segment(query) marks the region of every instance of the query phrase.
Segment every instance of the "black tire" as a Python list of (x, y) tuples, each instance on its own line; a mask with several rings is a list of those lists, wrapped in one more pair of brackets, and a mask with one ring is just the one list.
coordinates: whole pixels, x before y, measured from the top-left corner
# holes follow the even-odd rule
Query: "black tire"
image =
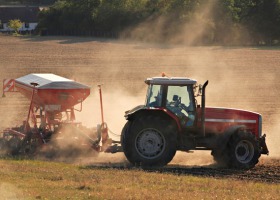
[(26, 134), (26, 135), (24, 139), (22, 140), (21, 145), (20, 151), (21, 153), (26, 155), (27, 156), (33, 157), (37, 152), (39, 144), (38, 138), (36, 138), (36, 137), (31, 131), (27, 133)]
[(140, 117), (131, 122), (128, 122), (123, 129), (122, 134), (122, 145), (124, 153), (127, 158), (129, 162), (136, 166), (140, 166), (144, 168), (156, 167), (160, 167), (165, 165), (171, 161), (176, 153), (177, 133), (175, 126), (169, 121), (156, 116), (140, 116)]
[(121, 145), (124, 152), (124, 153), (127, 152), (126, 147), (128, 145), (125, 145), (126, 137), (127, 134), (130, 134), (128, 133), (129, 127), (131, 123), (132, 122), (128, 121), (127, 122), (123, 128), (121, 134)]
[(0, 138), (0, 153), (4, 153), (7, 149), (7, 143), (6, 139), (2, 138)]
[(36, 139), (32, 139), (28, 141), (23, 140), (25, 141), (22, 142), (22, 146), (20, 151), (26, 155), (29, 156), (33, 157), (32, 156), (36, 155), (36, 154), (38, 150), (38, 141)]
[(22, 146), (22, 142), (19, 138), (15, 137), (11, 138), (8, 142), (8, 151), (10, 155), (14, 156), (19, 155), (21, 146)]
[(232, 137), (230, 141), (229, 146), (230, 159), (229, 166), (233, 168), (242, 169), (248, 169), (252, 168), (258, 163), (260, 155), (260, 148), (258, 140), (255, 137), (252, 133), (242, 130), (241, 130), (232, 136)]

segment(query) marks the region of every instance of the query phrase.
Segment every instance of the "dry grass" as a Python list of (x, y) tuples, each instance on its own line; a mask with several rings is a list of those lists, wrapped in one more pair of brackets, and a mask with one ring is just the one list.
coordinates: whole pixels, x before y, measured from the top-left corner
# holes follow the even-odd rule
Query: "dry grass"
[(0, 161), (1, 171), (0, 176), (1, 182), (0, 187), (1, 197), (4, 199), (277, 199), (280, 193), (280, 185), (276, 185), (227, 179), (221, 179), (205, 178), (183, 175), (175, 175), (171, 173), (148, 172), (137, 169), (116, 169), (110, 168), (77, 166), (72, 164), (26, 160), (12, 160), (2, 159)]

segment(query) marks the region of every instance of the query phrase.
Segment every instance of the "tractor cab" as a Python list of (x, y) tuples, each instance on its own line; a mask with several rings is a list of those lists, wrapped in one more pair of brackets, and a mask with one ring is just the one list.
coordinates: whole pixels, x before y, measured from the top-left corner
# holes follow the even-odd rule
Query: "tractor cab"
[(153, 78), (149, 78), (144, 82), (149, 85), (147, 93), (146, 103), (146, 107), (153, 109), (165, 109), (175, 115), (180, 121), (181, 127), (186, 127), (193, 126), (194, 124), (196, 109), (196, 103), (195, 99), (194, 90), (196, 84), (196, 80), (185, 78), (175, 77), (177, 78), (159, 77), (155, 77)]

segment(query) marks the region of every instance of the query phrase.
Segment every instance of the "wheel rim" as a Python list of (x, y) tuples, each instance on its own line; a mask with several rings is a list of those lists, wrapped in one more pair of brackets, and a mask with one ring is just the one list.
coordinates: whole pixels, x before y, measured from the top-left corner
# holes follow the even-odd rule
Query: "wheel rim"
[(137, 135), (136, 140), (135, 146), (138, 153), (143, 157), (147, 159), (154, 159), (160, 156), (163, 152), (166, 144), (165, 139), (162, 134), (158, 130), (154, 129), (147, 129), (143, 130)]
[(251, 142), (245, 140), (241, 140), (243, 141), (240, 141), (237, 145), (235, 149), (235, 154), (238, 161), (242, 163), (249, 163), (252, 159), (254, 155), (254, 148)]

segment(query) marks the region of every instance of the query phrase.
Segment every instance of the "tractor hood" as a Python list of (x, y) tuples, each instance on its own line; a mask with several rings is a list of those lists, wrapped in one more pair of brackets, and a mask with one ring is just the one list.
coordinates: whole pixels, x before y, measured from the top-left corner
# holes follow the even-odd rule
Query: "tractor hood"
[(223, 132), (230, 127), (234, 126), (235, 125), (245, 126), (257, 135), (261, 136), (262, 128), (262, 116), (258, 113), (253, 112), (245, 110), (236, 109), (230, 108), (210, 107), (206, 107), (205, 110), (205, 126), (206, 132), (213, 131), (216, 133)]

